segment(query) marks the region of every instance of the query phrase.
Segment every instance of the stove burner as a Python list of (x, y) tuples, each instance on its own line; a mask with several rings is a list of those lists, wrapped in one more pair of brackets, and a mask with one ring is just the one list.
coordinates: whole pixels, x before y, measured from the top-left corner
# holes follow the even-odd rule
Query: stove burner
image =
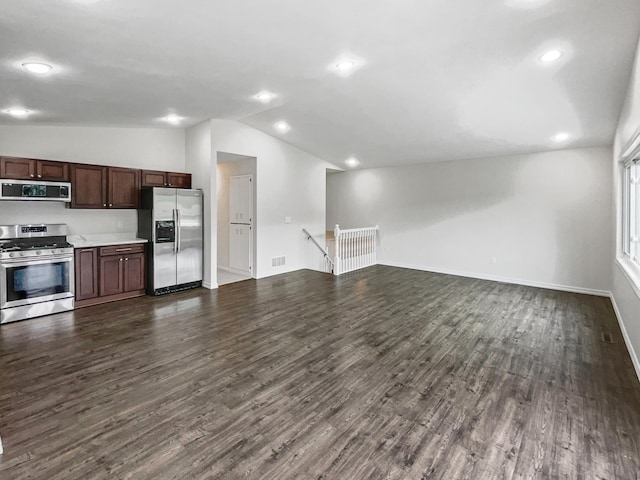
[(0, 252), (25, 251), (46, 249), (50, 249), (73, 248), (73, 245), (65, 241), (61, 242), (45, 242), (40, 239), (40, 241), (32, 241), (28, 242), (24, 241), (13, 241), (2, 243), (0, 243)]

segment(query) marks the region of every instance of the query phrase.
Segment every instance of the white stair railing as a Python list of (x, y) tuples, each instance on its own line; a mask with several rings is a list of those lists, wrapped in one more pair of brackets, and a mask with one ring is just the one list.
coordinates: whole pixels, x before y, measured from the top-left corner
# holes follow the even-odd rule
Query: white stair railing
[(340, 229), (339, 225), (336, 225), (334, 231), (335, 240), (334, 275), (338, 275), (371, 266), (377, 264), (376, 245), (376, 237), (379, 226), (371, 227), (348, 229)]

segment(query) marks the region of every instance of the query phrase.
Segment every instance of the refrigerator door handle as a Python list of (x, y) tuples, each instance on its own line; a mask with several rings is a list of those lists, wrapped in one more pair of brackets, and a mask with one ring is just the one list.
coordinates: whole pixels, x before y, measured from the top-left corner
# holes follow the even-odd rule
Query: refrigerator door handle
[(177, 252), (180, 252), (181, 246), (181, 214), (180, 209), (176, 209), (176, 215), (177, 219), (176, 224), (176, 234), (177, 232), (176, 244)]
[(172, 212), (172, 218), (174, 226), (174, 241), (173, 250), (174, 254), (177, 254), (178, 250), (178, 239), (179, 231), (177, 217), (177, 209), (173, 209)]

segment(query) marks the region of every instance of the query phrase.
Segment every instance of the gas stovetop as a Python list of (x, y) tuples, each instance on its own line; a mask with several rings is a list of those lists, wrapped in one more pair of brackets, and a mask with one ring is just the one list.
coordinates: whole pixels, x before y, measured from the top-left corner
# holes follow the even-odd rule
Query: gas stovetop
[(11, 241), (4, 243), (0, 242), (0, 252), (22, 251), (35, 250), (42, 250), (47, 249), (49, 250), (56, 249), (73, 248), (73, 245), (65, 241), (61, 242), (48, 242), (44, 241), (35, 243), (29, 243), (18, 241), (15, 242)]
[(43, 224), (39, 225), (22, 225), (0, 226), (0, 260), (15, 259), (22, 259), (27, 260), (31, 258), (43, 257), (68, 256), (73, 254), (73, 245), (67, 242), (66, 237), (66, 225), (50, 225)]
[(25, 259), (43, 257), (57, 257), (55, 256), (66, 257), (72, 255), (74, 250), (73, 246), (67, 242), (59, 242), (53, 243), (49, 242), (38, 244), (31, 244), (27, 245), (18, 243), (9, 242), (0, 244), (0, 260), (13, 259)]

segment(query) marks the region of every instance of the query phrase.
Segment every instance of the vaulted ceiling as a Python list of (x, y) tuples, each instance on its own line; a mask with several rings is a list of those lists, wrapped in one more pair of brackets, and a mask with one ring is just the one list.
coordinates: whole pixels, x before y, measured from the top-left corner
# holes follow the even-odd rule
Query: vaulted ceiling
[[(623, 100), (640, 31), (640, 3), (636, 0), (392, 0), (255, 1), (246, 0), (3, 0), (0, 9), (0, 124), (22, 125), (169, 126), (160, 119), (173, 112), (183, 118), (177, 129), (211, 118), (235, 119), (340, 165), (349, 157), (356, 157), (363, 168), (607, 144), (611, 143)], [(55, 67), (46, 75), (31, 75), (21, 65), (33, 59)], [(5, 111), (13, 106), (31, 110), (28, 115), (16, 119)], [(555, 61), (543, 63), (540, 56), (555, 49), (562, 55)], [(268, 104), (257, 100), (254, 95), (266, 91), (276, 95)], [(277, 121), (286, 121), (291, 129), (284, 134), (273, 127)], [(335, 66), (345, 60), (356, 63), (344, 73)]]

